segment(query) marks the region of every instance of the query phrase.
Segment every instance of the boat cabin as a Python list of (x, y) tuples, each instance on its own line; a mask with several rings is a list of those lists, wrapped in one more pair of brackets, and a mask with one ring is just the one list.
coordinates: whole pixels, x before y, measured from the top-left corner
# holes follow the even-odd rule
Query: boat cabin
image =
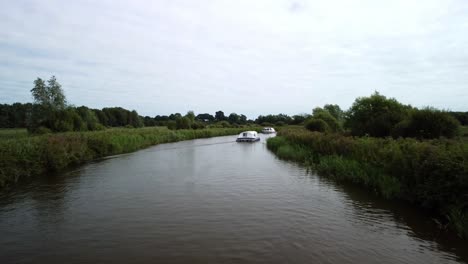
[(239, 142), (250, 142), (259, 141), (260, 139), (257, 132), (255, 131), (245, 131), (241, 133), (240, 133), (236, 141)]
[(265, 127), (262, 129), (262, 133), (267, 134), (276, 133), (275, 129), (271, 127)]

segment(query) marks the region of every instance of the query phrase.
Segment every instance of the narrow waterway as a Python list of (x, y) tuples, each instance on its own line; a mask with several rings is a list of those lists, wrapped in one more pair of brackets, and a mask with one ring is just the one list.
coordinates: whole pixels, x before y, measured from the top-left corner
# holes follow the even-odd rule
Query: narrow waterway
[(164, 144), (129, 154), (112, 157), (92, 163), (62, 174), (43, 178), (0, 192), (0, 263), (255, 263), (463, 263), (468, 261), (468, 242), (438, 231), (433, 220), (410, 207), (397, 202), (384, 201), (359, 188), (339, 185), (311, 173), (296, 164), (279, 160), (266, 148), (265, 138), (256, 143), (235, 143), (235, 136), (229, 136)]

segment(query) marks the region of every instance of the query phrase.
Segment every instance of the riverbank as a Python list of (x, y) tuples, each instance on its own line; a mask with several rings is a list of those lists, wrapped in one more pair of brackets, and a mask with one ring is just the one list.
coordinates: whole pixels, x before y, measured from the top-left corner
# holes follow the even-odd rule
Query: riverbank
[(259, 129), (255, 127), (233, 128), (214, 128), (195, 130), (170, 130), (164, 127), (148, 127), (150, 128), (124, 129), (110, 129), (102, 131), (84, 132), (75, 132), (52, 134), (4, 139), (0, 141), (0, 188), (24, 178), (37, 176), (52, 172), (60, 171), (68, 167), (82, 164), (91, 160), (107, 156), (131, 152), (154, 145), (185, 140), (230, 135), (234, 135), (246, 130)]
[(351, 182), (364, 186), (388, 199), (398, 199), (405, 200), (434, 212), (440, 216), (441, 225), (446, 225), (453, 229), (461, 236), (468, 237), (468, 141), (463, 139), (453, 140), (430, 140), (420, 141), (413, 139), (372, 138), (368, 137), (356, 138), (333, 134), (325, 134), (317, 132), (310, 132), (304, 129), (287, 129), (279, 132), (277, 137), (268, 140), (267, 147), (280, 158), (299, 162), (304, 164), (318, 173), (332, 178), (337, 181), (344, 181)]

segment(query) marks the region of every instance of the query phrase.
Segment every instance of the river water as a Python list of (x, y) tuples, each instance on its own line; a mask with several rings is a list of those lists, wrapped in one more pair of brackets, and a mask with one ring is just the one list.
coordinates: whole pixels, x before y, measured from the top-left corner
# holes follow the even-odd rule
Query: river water
[(434, 221), (415, 209), (397, 202), (384, 201), (364, 190), (351, 186), (338, 185), (314, 174), (293, 163), (279, 160), (266, 148), (265, 138), (255, 143), (235, 143), (235, 136), (229, 136), (159, 145), (133, 153), (107, 158), (58, 175), (37, 179), (0, 193), (0, 263), (266, 263), (465, 263), (468, 259), (468, 243), (435, 228)]

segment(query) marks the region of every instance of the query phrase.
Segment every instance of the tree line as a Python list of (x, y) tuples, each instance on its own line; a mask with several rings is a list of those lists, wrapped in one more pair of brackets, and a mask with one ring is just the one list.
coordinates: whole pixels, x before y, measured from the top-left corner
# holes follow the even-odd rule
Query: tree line
[(261, 116), (254, 120), (249, 119), (243, 114), (232, 113), (226, 115), (220, 110), (213, 114), (203, 113), (196, 115), (192, 110), (185, 114), (175, 113), (169, 115), (141, 116), (134, 110), (128, 110), (121, 107), (108, 107), (101, 109), (94, 109), (83, 106), (78, 107), (69, 105), (61, 85), (53, 75), (48, 81), (37, 78), (31, 91), (33, 103), (0, 104), (0, 128), (27, 128), (29, 132), (36, 133), (103, 130), (107, 127), (132, 127), (136, 128), (144, 126), (166, 126), (171, 129), (194, 129), (205, 128), (208, 124), (212, 127), (232, 127), (250, 124), (273, 125), (299, 124), (306, 119), (308, 115), (298, 115), (291, 117), (284, 114)]
[(414, 137), (419, 138), (454, 137), (457, 133), (459, 125), (468, 125), (468, 112), (450, 112), (429, 108), (418, 109), (409, 105), (404, 105), (392, 98), (387, 98), (377, 92), (370, 96), (357, 98), (351, 107), (346, 112), (335, 104), (329, 104), (313, 109), (312, 114), (302, 114), (290, 116), (285, 114), (260, 115), (255, 120), (249, 119), (243, 114), (231, 113), (227, 116), (221, 109), (213, 114), (205, 113), (196, 114), (191, 110), (185, 114), (175, 113), (169, 115), (141, 116), (134, 110), (128, 110), (121, 107), (108, 107), (101, 109), (94, 109), (83, 106), (78, 107), (68, 104), (60, 84), (53, 75), (48, 81), (38, 78), (34, 82), (34, 86), (31, 92), (34, 102), (26, 103), (0, 104), (0, 128), (26, 128), (33, 133), (100, 130), (109, 127), (121, 127), (166, 126), (171, 129), (198, 129), (208, 127), (232, 127), (253, 124), (265, 126), (303, 125), (311, 131), (328, 132), (344, 132), (356, 136), (391, 137)]
[(388, 137), (407, 137), (423, 139), (430, 139), (442, 137), (452, 138), (458, 135), (460, 131), (460, 125), (467, 125), (468, 112), (452, 112), (444, 111), (429, 107), (419, 109), (410, 105), (405, 105), (392, 98), (388, 98), (376, 92), (368, 97), (358, 97), (348, 111), (343, 111), (336, 105), (326, 105), (322, 108), (315, 108), (311, 117), (306, 121), (305, 126), (308, 130), (321, 132), (346, 133), (355, 136)]

